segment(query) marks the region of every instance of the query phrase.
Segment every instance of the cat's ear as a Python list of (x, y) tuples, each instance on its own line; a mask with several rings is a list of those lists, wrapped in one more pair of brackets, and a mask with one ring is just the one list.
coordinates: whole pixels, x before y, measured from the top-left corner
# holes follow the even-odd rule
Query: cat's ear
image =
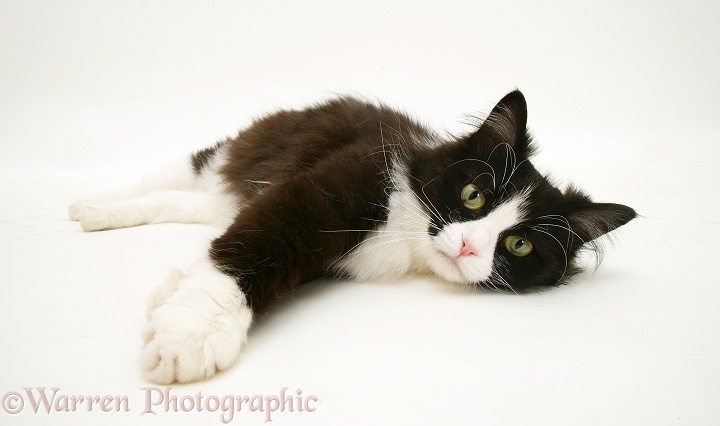
[(527, 105), (524, 95), (518, 90), (509, 93), (498, 102), (478, 130), (475, 135), (476, 140), (484, 144), (491, 144), (493, 147), (502, 144), (507, 144), (517, 153), (527, 154), (529, 139), (527, 133)]
[(589, 203), (578, 207), (566, 215), (567, 219), (575, 237), (579, 238), (582, 243), (591, 241), (627, 223), (638, 215), (632, 208), (624, 205), (609, 203)]

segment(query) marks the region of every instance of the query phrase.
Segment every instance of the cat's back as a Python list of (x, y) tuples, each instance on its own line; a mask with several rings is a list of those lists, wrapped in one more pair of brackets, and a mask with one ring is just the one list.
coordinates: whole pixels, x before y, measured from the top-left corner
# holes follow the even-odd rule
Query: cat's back
[(304, 109), (294, 110), (281, 110), (254, 121), (252, 125), (226, 142), (227, 165), (221, 169), (227, 180), (238, 185), (241, 192), (246, 192), (243, 182), (252, 181), (275, 182), (303, 172), (325, 161), (337, 161), (348, 155), (372, 155), (389, 150), (396, 153), (409, 151), (417, 139), (426, 136), (428, 131), (404, 113), (384, 105), (345, 95)]

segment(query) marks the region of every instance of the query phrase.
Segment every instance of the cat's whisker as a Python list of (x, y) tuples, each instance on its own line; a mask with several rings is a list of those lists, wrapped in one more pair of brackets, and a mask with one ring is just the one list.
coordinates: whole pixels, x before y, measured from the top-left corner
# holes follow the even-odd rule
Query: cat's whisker
[(493, 271), (490, 282), (494, 290), (501, 293), (506, 293), (508, 292), (498, 287), (494, 282), (498, 282), (501, 286), (510, 289), (515, 295), (519, 295), (510, 284), (497, 272)]
[(398, 199), (405, 212), (411, 215), (418, 220), (415, 224), (410, 223), (411, 227), (416, 227), (420, 226), (425, 229), (429, 226), (430, 227), (439, 231), (442, 229), (430, 221), (425, 212), (417, 207), (408, 197), (407, 194), (401, 191), (396, 192), (402, 199)]
[(559, 221), (565, 225), (545, 224), (541, 224), (541, 225), (558, 227), (567, 231), (568, 235), (567, 245), (569, 248), (572, 238), (576, 238), (581, 242), (580, 245), (589, 245), (590, 248), (594, 253), (596, 257), (596, 269), (602, 259), (602, 249), (595, 240), (591, 241), (587, 241), (574, 230), (572, 228), (567, 217), (560, 215), (546, 215), (537, 217), (540, 218)]
[[(449, 223), (445, 220), (427, 196), (424, 191), (424, 186), (421, 188), (425, 197), (424, 201), (403, 179), (401, 181), (407, 191), (409, 191), (414, 197), (414, 199), (420, 202), (430, 214), (434, 216), (437, 220), (446, 225)], [(399, 193), (404, 200), (409, 202), (409, 206), (413, 204), (410, 200), (407, 200), (407, 196), (404, 190), (400, 190)], [(427, 206), (429, 202), (430, 206)]]
[[(514, 165), (515, 159), (514, 161), (514, 150), (510, 144), (506, 143), (502, 143), (495, 145), (488, 156), (488, 159), (492, 158), (493, 155), (498, 148), (502, 147), (506, 148), (506, 154), (503, 159), (504, 167), (502, 179), (500, 180), (501, 188), (506, 181), (506, 177), (508, 166), (508, 162), (511, 161)], [(511, 160), (511, 154), (513, 159)]]
[(504, 191), (505, 189), (508, 184), (512, 185), (515, 189), (515, 191), (517, 191), (517, 187), (510, 181), (519, 168), (524, 162), (528, 161), (529, 160), (525, 159), (515, 166), (511, 172), (511, 173), (504, 185), (502, 187)]
[[(565, 225), (554, 225), (559, 227), (568, 231), (567, 246), (570, 246), (571, 239), (572, 237), (577, 238), (584, 244), (586, 243), (583, 238), (574, 231), (571, 226), (567, 218), (561, 215), (545, 215), (538, 218), (543, 219), (555, 220), (560, 222)], [(545, 224), (545, 226), (554, 226), (551, 224)]]
[(425, 225), (429, 225), (435, 229), (440, 230), (441, 228), (432, 222), (428, 216), (425, 211), (419, 208), (410, 200), (408, 200), (407, 196), (403, 194), (400, 194), (404, 202), (400, 204), (406, 209), (406, 211), (418, 219), (418, 223)]
[(376, 238), (388, 235), (394, 235), (412, 237), (427, 237), (427, 233), (418, 231), (404, 231), (378, 230), (356, 229), (345, 229), (341, 230), (318, 230), (318, 232), (325, 233), (361, 233), (378, 234), (382, 234), (375, 237), (368, 237), (371, 238)]
[[(359, 242), (352, 247), (348, 250), (331, 264), (330, 266), (334, 265), (337, 262), (349, 255), (356, 255), (362, 252), (367, 250), (369, 248), (366, 248), (360, 251), (355, 252), (355, 250), (362, 245), (367, 242), (371, 242), (371, 241), (387, 237), (387, 235), (375, 235), (377, 236), (368, 237)], [(395, 242), (400, 241), (408, 238), (403, 236), (400, 238), (396, 238), (391, 241)]]
[[(473, 183), (483, 176), (486, 175), (490, 175), (488, 176), (492, 177), (492, 173), (486, 172), (484, 172), (477, 175), (472, 179), (471, 183)], [(489, 188), (485, 188), (485, 190), (490, 190)]]
[(586, 243), (581, 236), (574, 231), (570, 226), (569, 222), (565, 221), (568, 225), (562, 225), (547, 223), (541, 223), (534, 226), (538, 226), (555, 227), (566, 230), (570, 235), (568, 237), (568, 246), (570, 243), (570, 237), (578, 238), (580, 240), (582, 244)]
[(388, 162), (386, 145), (385, 140), (383, 134), (383, 123), (384, 122), (380, 121), (379, 129), (380, 133), (380, 138), (381, 148), (383, 155), (385, 167), (385, 171), (388, 176), (390, 175), (390, 166)]
[(504, 293), (508, 292), (499, 287), (504, 287), (510, 289), (514, 294), (518, 295), (517, 291), (509, 283), (502, 275), (501, 271), (504, 271), (506, 273), (510, 273), (507, 262), (504, 258), (500, 257), (496, 257), (496, 262), (491, 271), (491, 275), (489, 279), (482, 283), (493, 290), (497, 292)]
[(562, 251), (564, 255), (564, 268), (562, 273), (560, 277), (556, 282), (556, 284), (562, 281), (568, 269), (568, 259), (567, 252), (564, 246), (555, 236), (548, 232), (543, 230), (538, 229), (535, 231), (543, 233), (549, 236), (555, 240), (562, 250)]
[(506, 155), (503, 164), (504, 164), (503, 175), (501, 182), (503, 182), (502, 187), (506, 185), (509, 180), (510, 176), (507, 175), (508, 171), (508, 167), (512, 168), (515, 161), (514, 158), (514, 151), (509, 144), (503, 144), (506, 148)]
[(328, 269), (332, 268), (339, 262), (352, 257), (358, 256), (372, 250), (374, 250), (385, 245), (408, 240), (416, 239), (422, 241), (427, 239), (418, 237), (414, 238), (403, 237), (378, 242), (374, 242), (367, 247), (357, 251), (355, 251), (358, 247), (369, 241), (375, 240), (381, 238), (386, 238), (385, 234), (379, 236), (371, 237), (367, 238), (354, 246), (339, 257), (328, 266)]
[[(383, 130), (383, 126), (386, 126), (397, 134), (404, 140), (404, 138), (400, 132), (380, 120), (379, 132), (380, 130), (380, 140), (384, 157), (384, 159), (387, 177), (396, 189), (398, 190), (396, 180), (391, 175), (389, 162), (388, 162), (386, 146)], [(432, 209), (428, 207), (424, 200), (417, 196), (409, 185), (402, 180), (403, 185), (426, 207), (430, 213), (435, 215), (437, 219), (445, 223), (445, 221), (434, 206), (429, 200), (430, 199), (426, 197)], [(405, 196), (404, 191), (400, 190), (398, 191), (404, 198)]]
[[(173, 272), (149, 301), (148, 319), (154, 332), (142, 355), (149, 362), (148, 378), (162, 384), (207, 378), (236, 359), (254, 318), (261, 318), (278, 298), (292, 294), (293, 289), (324, 272), (362, 280), (393, 279), (406, 274), (431, 272), (474, 293), (479, 290), (513, 294), (530, 287), (553, 285), (554, 278), (561, 274), (557, 284), (576, 272), (575, 256), (586, 241), (597, 251), (596, 239), (636, 217), (632, 208), (616, 204), (593, 203), (587, 195), (571, 186), (563, 192), (526, 162), (533, 150), (526, 128), (526, 105), (523, 95), (516, 90), (501, 100), (472, 134), (445, 138), (400, 111), (367, 100), (343, 97), (300, 110), (285, 110), (258, 119), (234, 136), (193, 154), (168, 171), (144, 177), (139, 185), (76, 201), (67, 212), (86, 232), (164, 222), (215, 223), (224, 227), (203, 256), (185, 272)], [(515, 234), (503, 242), (501, 238), (519, 228), (527, 229), (528, 239), (537, 238), (535, 257), (525, 258), (529, 245)], [(472, 202), (462, 187), (471, 181), (487, 196), (485, 203), (479, 203), (473, 187)], [(564, 212), (568, 217), (557, 215), (536, 216), (538, 212)]]
[[(508, 184), (512, 184), (511, 180), (515, 173), (522, 164), (528, 160), (526, 159), (517, 164), (517, 155), (513, 146), (507, 143), (502, 143), (497, 145), (492, 149), (488, 158), (492, 157), (495, 152), (495, 150), (502, 146), (506, 149), (506, 154), (504, 158), (504, 166), (503, 175), (499, 191), (507, 193), (506, 188)], [(508, 166), (510, 169), (510, 174), (507, 176)], [(515, 188), (516, 192), (517, 188)]]
[(446, 220), (442, 216), (431, 201), (425, 192), (425, 187), (427, 184), (422, 186), (421, 188), (424, 198), (419, 197), (419, 195), (415, 193), (415, 191), (406, 184), (407, 188), (415, 197), (426, 209), (429, 213), (433, 215), (437, 220), (444, 224), (448, 224)]
[(503, 293), (503, 291), (498, 287), (495, 284), (492, 280), (495, 279), (497, 279), (497, 277), (493, 277), (490, 281), (486, 282), (483, 282), (483, 286), (484, 284), (488, 290), (494, 291), (499, 293)]
[[(486, 166), (491, 170), (492, 176), (492, 182), (493, 180), (492, 186), (495, 187), (496, 185), (496, 175), (495, 170), (493, 166), (487, 162), (480, 159), (474, 158), (467, 158), (458, 160), (446, 167), (445, 167), (444, 171), (449, 169), (454, 166), (464, 162), (477, 162), (482, 164)], [(429, 184), (434, 180), (440, 177), (440, 175), (427, 183)]]

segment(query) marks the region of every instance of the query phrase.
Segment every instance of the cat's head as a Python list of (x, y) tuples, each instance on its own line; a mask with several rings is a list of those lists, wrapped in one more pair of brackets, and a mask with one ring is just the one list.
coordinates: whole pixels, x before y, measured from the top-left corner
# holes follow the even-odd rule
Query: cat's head
[(504, 97), (475, 132), (419, 156), (410, 166), (411, 186), (430, 218), (429, 230), (432, 254), (426, 260), (433, 271), (448, 280), (504, 291), (519, 292), (533, 288), (559, 285), (577, 271), (575, 260), (580, 249), (592, 244), (598, 238), (633, 219), (637, 215), (632, 208), (619, 204), (595, 203), (581, 191), (571, 187), (563, 192), (537, 171), (529, 160), (532, 150), (531, 141), (526, 129), (527, 109), (524, 96), (517, 90)]

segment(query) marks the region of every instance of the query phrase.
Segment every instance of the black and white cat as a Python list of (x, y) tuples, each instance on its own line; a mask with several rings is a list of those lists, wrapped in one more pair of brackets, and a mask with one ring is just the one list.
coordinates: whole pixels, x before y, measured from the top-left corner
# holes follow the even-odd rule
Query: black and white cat
[(474, 133), (447, 141), (401, 113), (386, 107), (351, 98), (340, 98), (304, 110), (281, 111), (258, 120), (234, 137), (192, 155), (189, 159), (128, 189), (78, 200), (69, 207), (69, 214), (87, 232), (163, 222), (217, 223), (226, 231), (212, 243), (209, 252), (185, 272), (175, 272), (148, 297), (146, 344), (141, 358), (149, 379), (157, 383), (186, 382), (205, 379), (233, 364), (245, 342), (254, 316), (264, 313), (274, 301), (300, 284), (327, 273), (362, 280), (386, 280), (412, 273), (432, 273), (450, 282), (513, 293), (561, 284), (578, 271), (574, 261), (579, 249), (637, 216), (631, 208), (617, 204), (595, 203), (578, 189), (558, 190), (527, 160), (533, 150), (526, 128), (526, 102), (519, 90), (505, 95)]

